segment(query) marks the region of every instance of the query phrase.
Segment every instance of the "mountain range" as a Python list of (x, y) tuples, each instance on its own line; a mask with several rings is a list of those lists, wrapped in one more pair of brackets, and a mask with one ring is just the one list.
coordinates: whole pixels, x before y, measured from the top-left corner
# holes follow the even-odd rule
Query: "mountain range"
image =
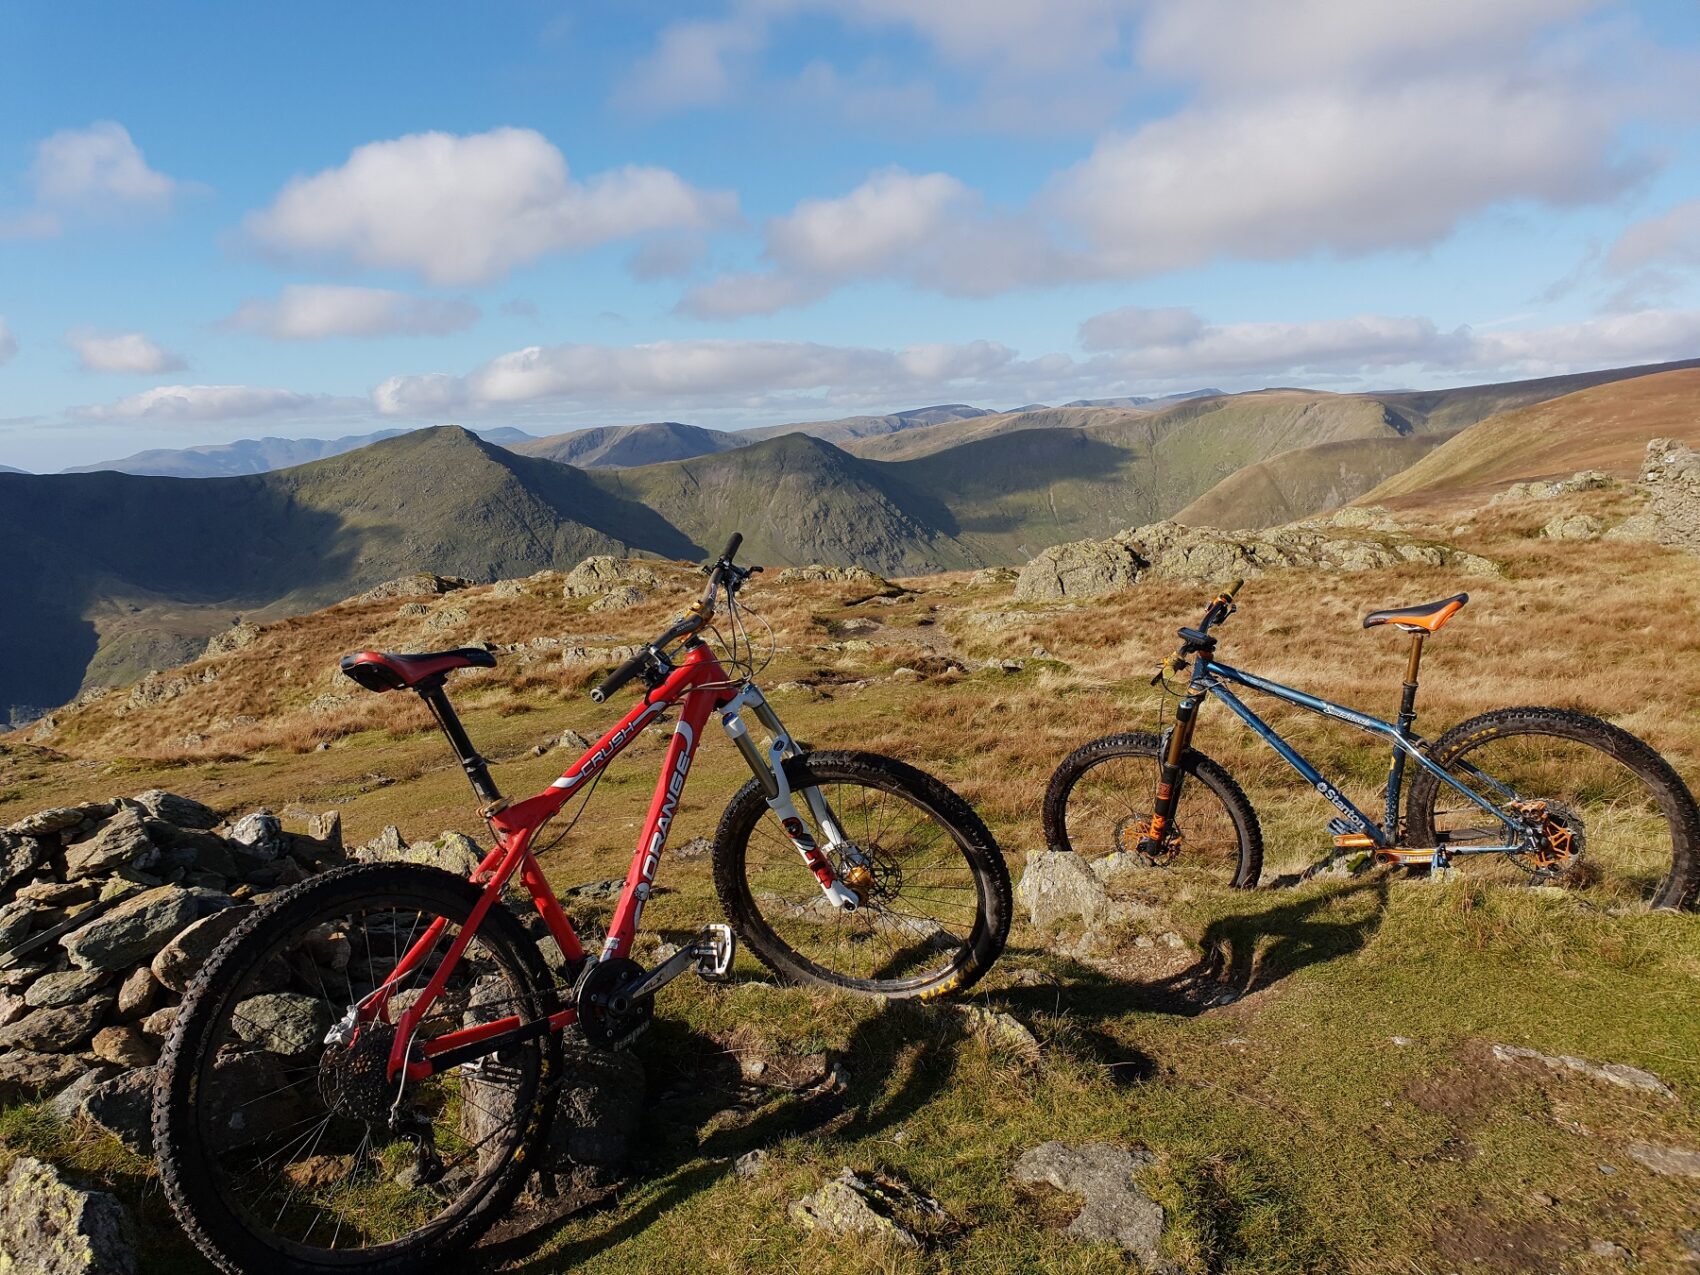
[(414, 430), (298, 466), (230, 477), (186, 478), (106, 472), (0, 476), (0, 532), (12, 550), (0, 572), (9, 602), (0, 619), (0, 707), (20, 720), (97, 685), (119, 685), (188, 657), (236, 616), (268, 620), (320, 606), (421, 569), (485, 580), (567, 566), (592, 553), (647, 554), (696, 561), (741, 529), (749, 562), (861, 564), (894, 575), (1022, 562), (1052, 543), (1099, 537), (1165, 517), (1232, 528), (1277, 525), (1371, 494), (1413, 499), (1460, 484), (1574, 472), (1583, 462), (1633, 470), (1648, 436), (1699, 431), (1700, 373), (1696, 362), (1437, 391), (1345, 395), (1292, 388), (1109, 406), (1032, 407), (1005, 413), (958, 405), (728, 435), (670, 421), (499, 443), (453, 426)]

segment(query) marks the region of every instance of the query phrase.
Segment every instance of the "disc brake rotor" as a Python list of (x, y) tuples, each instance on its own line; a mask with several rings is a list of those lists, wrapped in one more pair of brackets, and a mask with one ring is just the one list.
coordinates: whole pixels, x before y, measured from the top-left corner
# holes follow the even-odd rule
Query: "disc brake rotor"
[(1183, 848), (1184, 838), (1177, 825), (1172, 822), (1160, 840), (1151, 836), (1151, 818), (1129, 815), (1117, 823), (1114, 833), (1115, 849), (1124, 854), (1140, 856), (1148, 865), (1155, 867), (1166, 866), (1173, 862)]
[(903, 882), (903, 874), (901, 866), (892, 854), (876, 842), (870, 845), (852, 847), (844, 856), (848, 864), (839, 874), (844, 883), (859, 894), (865, 903), (893, 900), (900, 894)]
[(1534, 834), (1535, 848), (1525, 856), (1515, 856), (1520, 860), (1527, 859), (1526, 868), (1538, 877), (1558, 877), (1570, 872), (1581, 859), (1586, 847), (1585, 829), (1581, 818), (1567, 806), (1555, 801), (1538, 799), (1513, 803), (1508, 808), (1520, 816), (1528, 830)]

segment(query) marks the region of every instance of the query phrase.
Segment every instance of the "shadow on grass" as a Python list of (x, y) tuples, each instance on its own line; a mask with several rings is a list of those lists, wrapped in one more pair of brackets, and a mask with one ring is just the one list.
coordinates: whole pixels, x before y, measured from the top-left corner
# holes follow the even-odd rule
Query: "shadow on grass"
[(841, 1083), (828, 1082), (800, 1092), (755, 1090), (744, 1084), (737, 1060), (721, 1043), (678, 1022), (657, 1020), (643, 1046), (652, 1095), (638, 1136), (650, 1149), (635, 1174), (651, 1198), (592, 1238), (556, 1249), (548, 1246), (565, 1222), (612, 1202), (615, 1192), (605, 1191), (593, 1199), (568, 1197), (528, 1219), (514, 1218), (504, 1234), (480, 1247), (474, 1256), (480, 1266), (523, 1272), (563, 1271), (640, 1233), (680, 1203), (732, 1175), (737, 1156), (799, 1135), (857, 1140), (903, 1123), (939, 1094), (950, 1083), (959, 1050), (973, 1030), (965, 1018), (903, 1001), (860, 1023), (836, 1058)]

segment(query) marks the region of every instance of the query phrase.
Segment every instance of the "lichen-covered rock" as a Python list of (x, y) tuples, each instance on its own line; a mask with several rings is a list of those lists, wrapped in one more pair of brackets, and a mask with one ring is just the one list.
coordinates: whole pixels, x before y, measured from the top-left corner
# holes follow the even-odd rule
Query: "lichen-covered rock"
[(358, 862), (402, 862), (440, 868), (459, 877), (468, 877), (483, 858), (483, 853), (472, 839), (459, 832), (446, 830), (433, 842), (402, 843), (399, 832), (392, 838), (387, 835), (394, 829), (386, 827), (380, 838), (355, 852), (354, 857)]
[(1130, 587), (1137, 582), (1144, 563), (1128, 545), (1116, 540), (1075, 542), (1053, 546), (1032, 559), (1018, 574), (1014, 597), (1027, 601), (1043, 601), (1082, 597), (1096, 597)]
[(160, 849), (142, 812), (137, 808), (126, 806), (106, 820), (92, 836), (73, 843), (65, 849), (66, 875), (70, 879), (112, 875), (127, 867), (144, 872), (159, 866)]
[(25, 1002), (33, 1008), (52, 1008), (80, 1003), (104, 987), (111, 977), (107, 972), (98, 970), (70, 970), (45, 974), (31, 984), (25, 995)]
[(870, 586), (885, 589), (893, 588), (889, 582), (877, 574), (860, 565), (840, 566), (830, 566), (818, 563), (783, 569), (777, 576), (777, 584), (807, 583), (845, 583)]
[(641, 589), (632, 585), (621, 585), (610, 590), (592, 603), (588, 609), (593, 612), (598, 612), (624, 609), (641, 603), (648, 595)]
[(268, 1053), (288, 1057), (303, 1054), (321, 1044), (331, 1025), (330, 1011), (323, 1000), (298, 993), (276, 992), (252, 997), (237, 1004), (232, 1016), (232, 1025), (238, 1037)]
[(280, 821), (270, 810), (259, 809), (241, 818), (230, 828), (227, 840), (240, 849), (238, 853), (264, 861), (275, 860), (288, 852), (289, 844)]
[(203, 651), (201, 658), (205, 659), (233, 652), (252, 644), (258, 637), (261, 631), (259, 626), (244, 622), (239, 622), (211, 637)]
[(243, 921), (250, 908), (241, 904), (220, 909), (195, 921), (167, 941), (153, 957), (149, 967), (152, 978), (175, 993), (182, 994), (218, 945)]
[(54, 835), (75, 827), (89, 819), (103, 819), (113, 814), (116, 808), (112, 803), (102, 802), (69, 807), (57, 807), (39, 811), (7, 827), (5, 831), (17, 836), (45, 837)]
[(76, 966), (83, 969), (113, 970), (132, 966), (150, 958), (163, 943), (198, 917), (197, 895), (176, 885), (164, 885), (141, 893), (113, 907), (84, 926), (64, 935), (59, 942)]
[(19, 1050), (42, 1053), (69, 1053), (78, 1051), (87, 1045), (111, 1008), (113, 1002), (111, 996), (92, 996), (78, 1003), (37, 1009), (0, 1031), (0, 1051)]
[(623, 560), (610, 555), (595, 555), (582, 561), (565, 576), (562, 587), (563, 597), (574, 598), (601, 595), (618, 586), (627, 586), (641, 590), (651, 590), (660, 586), (660, 579), (653, 570), (640, 564)]
[(1067, 1228), (1067, 1233), (1080, 1240), (1117, 1242), (1147, 1273), (1172, 1269), (1161, 1256), (1160, 1246), (1165, 1222), (1164, 1210), (1138, 1185), (1136, 1174), (1154, 1161), (1146, 1150), (1131, 1151), (1104, 1143), (1072, 1145), (1052, 1140), (1023, 1153), (1015, 1166), (1014, 1177), (1023, 1184), (1043, 1183), (1083, 1199), (1083, 1207)]
[(1615, 481), (1608, 475), (1599, 471), (1579, 471), (1570, 478), (1559, 480), (1536, 480), (1514, 483), (1493, 497), (1489, 503), (1494, 504), (1520, 500), (1547, 500), (1573, 492), (1608, 488), (1615, 485)]
[(464, 578), (449, 576), (441, 576), (430, 573), (417, 573), (380, 584), (357, 596), (353, 602), (372, 602), (399, 598), (438, 595), (469, 587), (473, 582)]
[(28, 1275), (133, 1275), (137, 1268), (129, 1219), (119, 1201), (108, 1193), (81, 1189), (65, 1181), (54, 1167), (32, 1157), (20, 1157), (10, 1169), (0, 1196), (0, 1271)]
[(78, 1106), (76, 1114), (116, 1137), (129, 1149), (137, 1154), (146, 1155), (151, 1152), (151, 1116), (153, 1092), (158, 1074), (152, 1066), (126, 1070), (90, 1088)]
[(1580, 513), (1559, 514), (1541, 527), (1540, 534), (1543, 538), (1570, 541), (1583, 541), (1597, 539), (1604, 533), (1605, 525), (1602, 520), (1592, 515)]
[(886, 1241), (905, 1248), (920, 1248), (923, 1242), (918, 1232), (949, 1230), (950, 1221), (937, 1201), (905, 1183), (879, 1175), (862, 1175), (846, 1167), (832, 1180), (813, 1193), (791, 1203), (789, 1217), (805, 1231), (821, 1231), (829, 1235)]
[(78, 1056), (66, 1053), (44, 1052), (19, 1048), (0, 1049), (0, 1101), (36, 1097), (63, 1087), (80, 1074), (87, 1066)]
[(974, 588), (1003, 586), (1012, 584), (1018, 579), (1019, 571), (1008, 567), (988, 567), (975, 571), (969, 580), (969, 586)]
[(1700, 452), (1673, 440), (1657, 438), (1649, 441), (1637, 485), (1648, 498), (1645, 508), (1607, 534), (1608, 539), (1648, 540), (1692, 553), (1700, 553)]
[(1037, 927), (1046, 928), (1059, 921), (1080, 919), (1089, 929), (1115, 914), (1118, 906), (1081, 855), (1071, 852), (1034, 851), (1028, 854), (1025, 868), (1015, 891), (1016, 902), (1028, 909), (1030, 922)]

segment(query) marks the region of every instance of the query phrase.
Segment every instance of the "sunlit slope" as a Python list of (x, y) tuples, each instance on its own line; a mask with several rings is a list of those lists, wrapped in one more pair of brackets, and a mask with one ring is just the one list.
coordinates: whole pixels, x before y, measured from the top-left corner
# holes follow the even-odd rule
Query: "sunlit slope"
[(1174, 515), (1176, 521), (1192, 526), (1213, 526), (1231, 529), (1273, 527), (1319, 514), (1350, 502), (1390, 476), (1401, 472), (1446, 442), (1452, 434), (1420, 434), (1379, 438), (1345, 439), (1288, 451), (1234, 472)]
[(1648, 440), (1659, 435), (1700, 444), (1700, 368), (1687, 368), (1593, 387), (1539, 404), (1491, 416), (1466, 429), (1405, 470), (1363, 494), (1363, 502), (1416, 504), (1436, 500), (1473, 500), (1514, 481), (1565, 476), (1592, 468), (1626, 477), (1637, 472)]

